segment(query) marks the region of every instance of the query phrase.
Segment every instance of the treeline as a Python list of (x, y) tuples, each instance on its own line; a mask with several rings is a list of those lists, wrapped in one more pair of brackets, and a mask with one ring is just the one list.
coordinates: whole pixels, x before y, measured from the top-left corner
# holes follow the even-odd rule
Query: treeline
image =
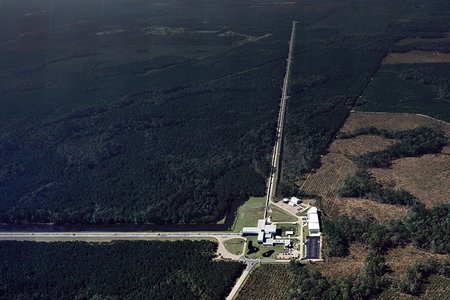
[(403, 189), (395, 190), (391, 188), (386, 188), (384, 187), (376, 181), (367, 169), (358, 169), (356, 173), (345, 178), (345, 179), (339, 191), (341, 196), (346, 197), (358, 197), (360, 198), (365, 197), (383, 203), (405, 205), (412, 205), (417, 203), (417, 199), (407, 191)]
[(420, 295), (423, 291), (423, 285), (427, 282), (429, 277), (433, 275), (439, 275), (444, 276), (450, 278), (450, 262), (447, 261), (440, 263), (434, 259), (429, 259), (422, 263), (415, 263), (408, 268), (404, 274), (401, 279), (397, 284), (397, 287), (401, 292), (416, 296)]
[(426, 209), (422, 204), (418, 203), (411, 207), (411, 209), (407, 217), (398, 221), (392, 221), (385, 225), (381, 225), (371, 220), (361, 220), (345, 216), (341, 216), (333, 220), (327, 219), (324, 220), (324, 232), (327, 242), (327, 255), (332, 256), (347, 256), (350, 242), (361, 242), (366, 244), (375, 251), (382, 253), (390, 248), (411, 243), (419, 248), (445, 254), (450, 253), (450, 237), (449, 233), (450, 223), (448, 216), (450, 213), (450, 204), (440, 205), (430, 209)]
[[(387, 147), (385, 150), (370, 152), (354, 158), (356, 162), (360, 167), (365, 168), (370, 167), (385, 168), (389, 166), (393, 160), (405, 157), (412, 157), (430, 153), (439, 153), (448, 142), (447, 138), (442, 130), (435, 128), (423, 127), (413, 129), (393, 132), (389, 132), (372, 128), (362, 129), (358, 132), (361, 134), (375, 134), (386, 137), (398, 139), (396, 143)], [(344, 135), (344, 137), (352, 136), (352, 134)]]
[(363, 269), (358, 274), (333, 280), (325, 277), (317, 271), (311, 271), (303, 264), (297, 262), (289, 264), (289, 270), (293, 275), (294, 279), (289, 294), (289, 299), (321, 299), (325, 300), (370, 299), (379, 294), (388, 287), (393, 286), (403, 293), (418, 296), (423, 292), (423, 285), (428, 282), (428, 278), (433, 275), (438, 275), (450, 277), (450, 262), (440, 262), (430, 259), (422, 263), (415, 263), (410, 266), (399, 281), (393, 281), (389, 275), (389, 268), (382, 256), (371, 251), (366, 259)]
[(383, 257), (375, 253), (371, 252), (366, 259), (364, 267), (359, 273), (352, 276), (340, 278), (335, 280), (328, 279), (322, 275), (317, 271), (311, 271), (303, 264), (296, 262), (290, 264), (289, 269), (293, 274), (294, 279), (289, 294), (289, 299), (321, 299), (326, 300), (369, 299), (378, 294), (389, 285), (389, 281), (384, 276), (388, 269)]
[(212, 261), (218, 244), (208, 241), (176, 241), (172, 242), (150, 241), (120, 241), (108, 243), (62, 242), (31, 242), (1, 241), (0, 246), (0, 298), (5, 299), (201, 299), (224, 299), (245, 267), (243, 263), (228, 261)]

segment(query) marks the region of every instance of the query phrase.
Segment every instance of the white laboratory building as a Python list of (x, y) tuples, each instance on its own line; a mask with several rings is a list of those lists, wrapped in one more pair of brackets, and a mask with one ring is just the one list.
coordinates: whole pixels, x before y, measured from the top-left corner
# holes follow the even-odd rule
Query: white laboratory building
[(316, 207), (312, 207), (308, 209), (307, 214), (307, 218), (309, 233), (310, 236), (319, 235), (320, 235), (321, 230), (320, 229), (320, 224), (319, 219), (318, 210)]

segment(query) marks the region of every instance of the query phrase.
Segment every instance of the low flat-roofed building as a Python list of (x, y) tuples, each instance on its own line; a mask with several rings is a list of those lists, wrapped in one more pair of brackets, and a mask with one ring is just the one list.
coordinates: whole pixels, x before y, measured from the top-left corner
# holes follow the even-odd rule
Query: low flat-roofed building
[(288, 235), (293, 235), (294, 233), (294, 231), (286, 231), (285, 234)]
[[(244, 227), (241, 232), (241, 236), (252, 235), (257, 235), (257, 242), (266, 246), (272, 246), (276, 244), (282, 244), (286, 246), (292, 245), (291, 244), (290, 240), (283, 240), (280, 236), (276, 236), (277, 226), (276, 224), (267, 224), (267, 219), (259, 219), (257, 223), (257, 227)], [(293, 235), (293, 230), (292, 233)]]
[(266, 219), (259, 219), (257, 223), (257, 227), (260, 229), (264, 229), (264, 227), (266, 224)]
[(309, 233), (310, 235), (319, 234), (320, 232), (320, 223), (318, 213), (318, 211), (316, 207), (311, 207), (307, 212), (307, 216)]
[(277, 227), (276, 225), (265, 225), (264, 227), (264, 231), (267, 233), (273, 234), (274, 235), (276, 233)]
[(257, 227), (243, 227), (241, 234), (244, 235), (256, 235), (260, 233), (258, 232), (262, 231)]
[(258, 243), (263, 243), (265, 239), (264, 232), (265, 231), (262, 231), (258, 233), (257, 240)]

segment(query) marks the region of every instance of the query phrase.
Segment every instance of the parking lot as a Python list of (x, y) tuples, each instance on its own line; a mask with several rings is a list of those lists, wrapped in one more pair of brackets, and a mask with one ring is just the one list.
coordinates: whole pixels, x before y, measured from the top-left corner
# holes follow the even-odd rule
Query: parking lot
[(318, 236), (308, 236), (306, 239), (306, 259), (320, 259), (320, 237)]

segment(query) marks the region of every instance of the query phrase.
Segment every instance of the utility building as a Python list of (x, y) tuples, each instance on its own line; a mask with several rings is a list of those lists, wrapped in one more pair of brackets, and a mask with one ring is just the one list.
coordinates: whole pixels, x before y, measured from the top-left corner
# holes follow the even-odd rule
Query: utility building
[(293, 205), (292, 206), (298, 205), (302, 202), (301, 201), (299, 198), (295, 197), (291, 197), (290, 202), (289, 200), (289, 204)]
[(309, 231), (309, 235), (320, 235), (320, 224), (319, 220), (318, 209), (315, 207), (311, 207), (307, 212), (308, 227)]

